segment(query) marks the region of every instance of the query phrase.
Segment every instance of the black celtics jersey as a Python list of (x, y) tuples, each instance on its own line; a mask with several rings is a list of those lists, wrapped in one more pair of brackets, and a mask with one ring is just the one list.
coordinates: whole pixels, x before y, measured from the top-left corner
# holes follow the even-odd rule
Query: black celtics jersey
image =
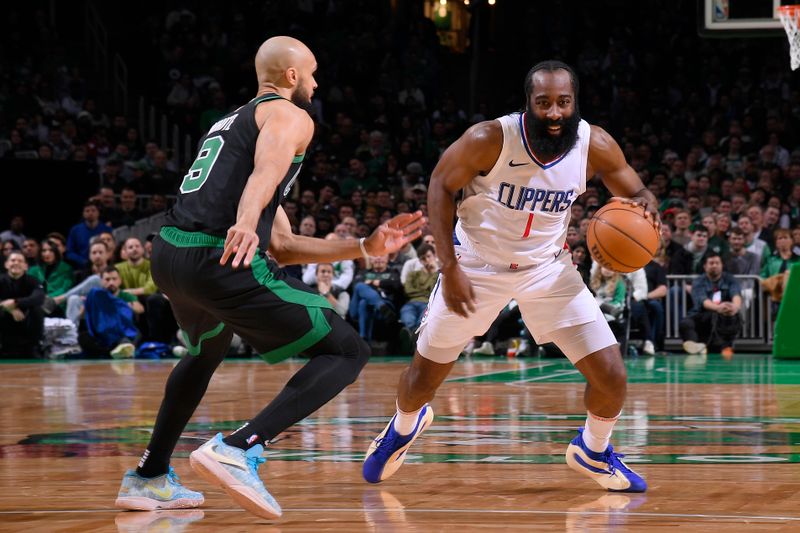
[[(168, 212), (166, 224), (188, 231), (198, 231), (217, 236), (225, 237), (229, 228), (235, 224), (239, 202), (248, 179), (254, 168), (254, 158), (259, 129), (255, 120), (256, 105), (283, 98), (276, 94), (265, 94), (253, 100), (217, 121), (203, 138), (196, 159), (182, 181), (175, 206)], [(268, 205), (261, 214), (256, 230), (259, 240), (259, 249), (266, 250), (270, 241), (270, 235), (275, 215), (281, 201), (290, 190), (299, 173), (303, 156), (295, 157), (288, 171)]]

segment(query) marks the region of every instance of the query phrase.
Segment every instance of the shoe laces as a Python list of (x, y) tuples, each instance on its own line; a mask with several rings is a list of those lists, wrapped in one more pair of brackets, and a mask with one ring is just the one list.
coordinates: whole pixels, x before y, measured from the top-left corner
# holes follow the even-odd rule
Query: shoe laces
[(602, 459), (608, 466), (609, 472), (613, 475), (618, 468), (624, 472), (628, 470), (620, 459), (626, 456), (624, 454), (613, 452), (613, 446), (609, 445), (606, 451), (602, 454)]
[(246, 459), (247, 464), (251, 471), (252, 475), (257, 475), (257, 471), (260, 465), (266, 462), (266, 458), (258, 456), (248, 457)]
[(179, 485), (179, 477), (175, 471), (173, 467), (169, 466), (168, 468), (167, 477), (168, 482)]

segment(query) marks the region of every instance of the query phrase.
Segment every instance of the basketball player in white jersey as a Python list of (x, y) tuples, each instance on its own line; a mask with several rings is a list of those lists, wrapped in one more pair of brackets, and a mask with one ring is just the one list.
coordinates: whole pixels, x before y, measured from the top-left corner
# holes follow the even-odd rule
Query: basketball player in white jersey
[[(648, 217), (658, 225), (657, 200), (627, 163), (618, 144), (607, 132), (580, 119), (577, 103), (578, 81), (572, 69), (562, 62), (548, 61), (535, 65), (525, 78), (526, 110), (474, 125), (446, 150), (432, 174), (428, 197), (430, 223), (442, 266), (439, 281), (430, 298), (413, 361), (399, 379), (396, 415), (370, 446), (362, 469), (365, 480), (374, 483), (387, 479), (400, 467), (411, 444), (434, 419), (429, 403), (466, 344), (474, 336), (483, 334), (510, 299), (517, 299), (525, 323), (538, 343), (554, 342), (587, 380), (584, 398), (588, 413), (585, 425), (567, 447), (567, 464), (612, 491), (645, 492), (646, 482), (622, 462), (609, 443), (612, 429), (622, 410), (626, 392), (627, 373), (616, 341), (598, 306), (573, 265), (565, 241), (573, 201), (585, 190), (587, 178), (599, 173), (608, 189), (615, 195), (647, 206)], [(458, 208), (454, 235), (455, 194), (463, 188), (464, 197)]]

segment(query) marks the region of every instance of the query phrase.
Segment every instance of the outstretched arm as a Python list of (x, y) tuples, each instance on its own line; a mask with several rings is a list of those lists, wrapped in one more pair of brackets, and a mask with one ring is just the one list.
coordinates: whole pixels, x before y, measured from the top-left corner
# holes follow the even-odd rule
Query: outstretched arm
[[(316, 263), (323, 261), (335, 261), (358, 258), (362, 255), (359, 239), (331, 240), (309, 237), (293, 234), (289, 220), (283, 209), (279, 207), (274, 221), (270, 239), (269, 252), (280, 264), (293, 264)], [(399, 214), (381, 225), (368, 237), (363, 241), (367, 254), (371, 256), (383, 255), (400, 250), (409, 242), (421, 237), (421, 228), (426, 222), (421, 212)]]

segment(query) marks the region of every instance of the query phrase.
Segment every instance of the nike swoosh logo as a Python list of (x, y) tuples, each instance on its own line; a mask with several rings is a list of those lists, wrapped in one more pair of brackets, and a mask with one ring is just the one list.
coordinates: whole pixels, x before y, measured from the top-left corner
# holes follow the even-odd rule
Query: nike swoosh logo
[(231, 458), (218, 453), (215, 451), (212, 445), (203, 452), (215, 460), (219, 462), (234, 466), (246, 471), (247, 467), (243, 464)]
[(173, 493), (172, 489), (167, 487), (160, 489), (152, 486), (148, 488), (155, 494), (161, 498), (167, 500), (171, 498)]
[(522, 163), (514, 163), (513, 160), (509, 162), (509, 166), (512, 167), (522, 166), (530, 164), (531, 163), (526, 162)]

